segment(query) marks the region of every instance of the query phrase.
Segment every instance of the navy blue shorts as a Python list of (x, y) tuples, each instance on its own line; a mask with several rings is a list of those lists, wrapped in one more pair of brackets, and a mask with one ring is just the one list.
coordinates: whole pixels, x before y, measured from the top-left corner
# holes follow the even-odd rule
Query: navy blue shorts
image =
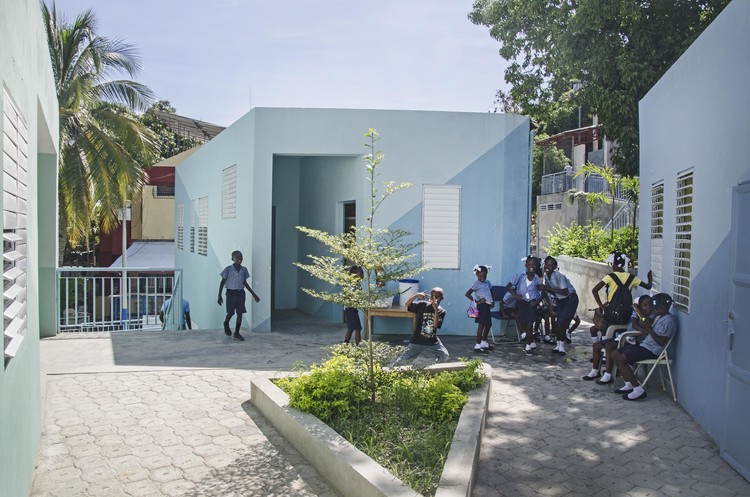
[(643, 360), (652, 359), (656, 359), (657, 356), (647, 349), (639, 345), (626, 345), (618, 349), (618, 352), (622, 354), (626, 357), (628, 364), (633, 364), (639, 361)]
[(345, 316), (347, 325), (347, 329), (353, 331), (358, 330), (362, 330), (362, 327), (360, 319), (358, 310), (355, 308), (350, 308), (346, 307), (345, 310)]
[(572, 320), (576, 313), (579, 302), (579, 298), (575, 292), (568, 295), (567, 297), (562, 299), (558, 298), (556, 309), (558, 325), (562, 328), (568, 329)]
[(486, 303), (481, 303), (477, 305), (478, 315), (475, 319), (475, 323), (484, 324), (491, 324), (491, 308), (490, 304)]
[(245, 293), (244, 289), (238, 290), (234, 290), (226, 289), (226, 311), (228, 315), (235, 314), (239, 314), (246, 313), (245, 300)]
[(517, 317), (517, 321), (522, 324), (526, 324), (533, 323), (537, 317), (536, 308), (531, 306), (529, 302), (521, 299), (518, 303)]

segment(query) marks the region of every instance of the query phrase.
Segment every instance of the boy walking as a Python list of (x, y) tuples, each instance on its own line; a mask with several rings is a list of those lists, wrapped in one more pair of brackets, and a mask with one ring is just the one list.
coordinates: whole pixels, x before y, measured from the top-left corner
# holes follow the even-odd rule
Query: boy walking
[(246, 281), (250, 276), (246, 267), (242, 266), (243, 257), (239, 249), (232, 252), (232, 258), (233, 264), (228, 266), (220, 273), (221, 279), (219, 288), (218, 301), (219, 306), (223, 304), (222, 293), (222, 289), (226, 286), (226, 316), (224, 322), (224, 331), (227, 336), (231, 336), (232, 332), (229, 326), (229, 322), (233, 314), (237, 315), (234, 335), (234, 339), (240, 341), (244, 341), (244, 337), (240, 333), (240, 329), (242, 321), (242, 314), (246, 312), (244, 288), (246, 288), (251, 294), (257, 303), (260, 299)]
[[(441, 288), (436, 287), (431, 290), (429, 301), (425, 300), (425, 293), (420, 292), (410, 298), (406, 304), (407, 310), (417, 315), (415, 328), (411, 336), (408, 348), (392, 365), (396, 366), (401, 362), (415, 357), (426, 350), (436, 356), (437, 362), (445, 362), (449, 357), (449, 353), (437, 336), (437, 330), (442, 325), (446, 312), (439, 304), (443, 300), (444, 292)], [(420, 301), (414, 302), (419, 297)]]

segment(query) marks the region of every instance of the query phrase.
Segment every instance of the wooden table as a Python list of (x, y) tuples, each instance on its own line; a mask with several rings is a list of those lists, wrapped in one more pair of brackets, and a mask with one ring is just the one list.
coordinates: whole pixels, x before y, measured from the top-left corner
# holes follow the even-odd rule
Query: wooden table
[(412, 321), (412, 326), (409, 332), (413, 332), (414, 328), (416, 325), (416, 314), (408, 311), (406, 307), (393, 305), (392, 307), (382, 308), (376, 308), (370, 309), (367, 313), (368, 329), (370, 334), (373, 334), (372, 321), (372, 317), (410, 318)]

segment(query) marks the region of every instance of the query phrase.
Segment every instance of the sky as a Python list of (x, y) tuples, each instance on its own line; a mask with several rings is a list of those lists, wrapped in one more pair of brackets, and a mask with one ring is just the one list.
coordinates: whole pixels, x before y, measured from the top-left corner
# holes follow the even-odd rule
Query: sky
[(99, 20), (98, 35), (122, 40), (136, 47), (142, 61), (142, 70), (134, 79), (150, 87), (160, 99), (168, 99), (179, 114), (226, 127), (254, 107), (353, 108), (489, 112), (497, 90), (507, 88), (502, 76), (506, 63), (498, 54), (500, 43), (490, 37), (488, 28), (472, 24), (467, 17), (474, 0), (381, 0), (376, 2), (351, 0), (56, 0), (57, 12), (70, 19), (90, 8)]

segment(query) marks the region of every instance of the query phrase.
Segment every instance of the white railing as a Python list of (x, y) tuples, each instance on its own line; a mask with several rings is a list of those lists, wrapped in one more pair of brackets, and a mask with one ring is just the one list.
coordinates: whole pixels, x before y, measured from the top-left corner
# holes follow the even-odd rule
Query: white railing
[(616, 229), (618, 229), (630, 226), (632, 218), (630, 204), (624, 202), (615, 213), (612, 219), (609, 220), (603, 228), (605, 231), (610, 229), (611, 225)]
[[(574, 178), (572, 175), (568, 175), (564, 172), (559, 172), (542, 176), (542, 182), (541, 195), (565, 192), (571, 188), (588, 193), (609, 192), (609, 188), (604, 178), (597, 174), (592, 173), (587, 177), (583, 175)], [(619, 184), (615, 192), (615, 199), (620, 200), (625, 200)]]
[[(175, 298), (182, 300), (182, 290), (181, 269), (169, 268), (123, 268), (115, 268), (83, 267), (64, 267), (57, 269), (56, 310), (58, 318), (58, 332), (118, 331), (176, 329), (182, 321), (182, 306), (171, 306), (165, 316), (164, 325), (159, 319), (159, 312), (166, 299)], [(125, 306), (121, 305), (124, 297)]]

